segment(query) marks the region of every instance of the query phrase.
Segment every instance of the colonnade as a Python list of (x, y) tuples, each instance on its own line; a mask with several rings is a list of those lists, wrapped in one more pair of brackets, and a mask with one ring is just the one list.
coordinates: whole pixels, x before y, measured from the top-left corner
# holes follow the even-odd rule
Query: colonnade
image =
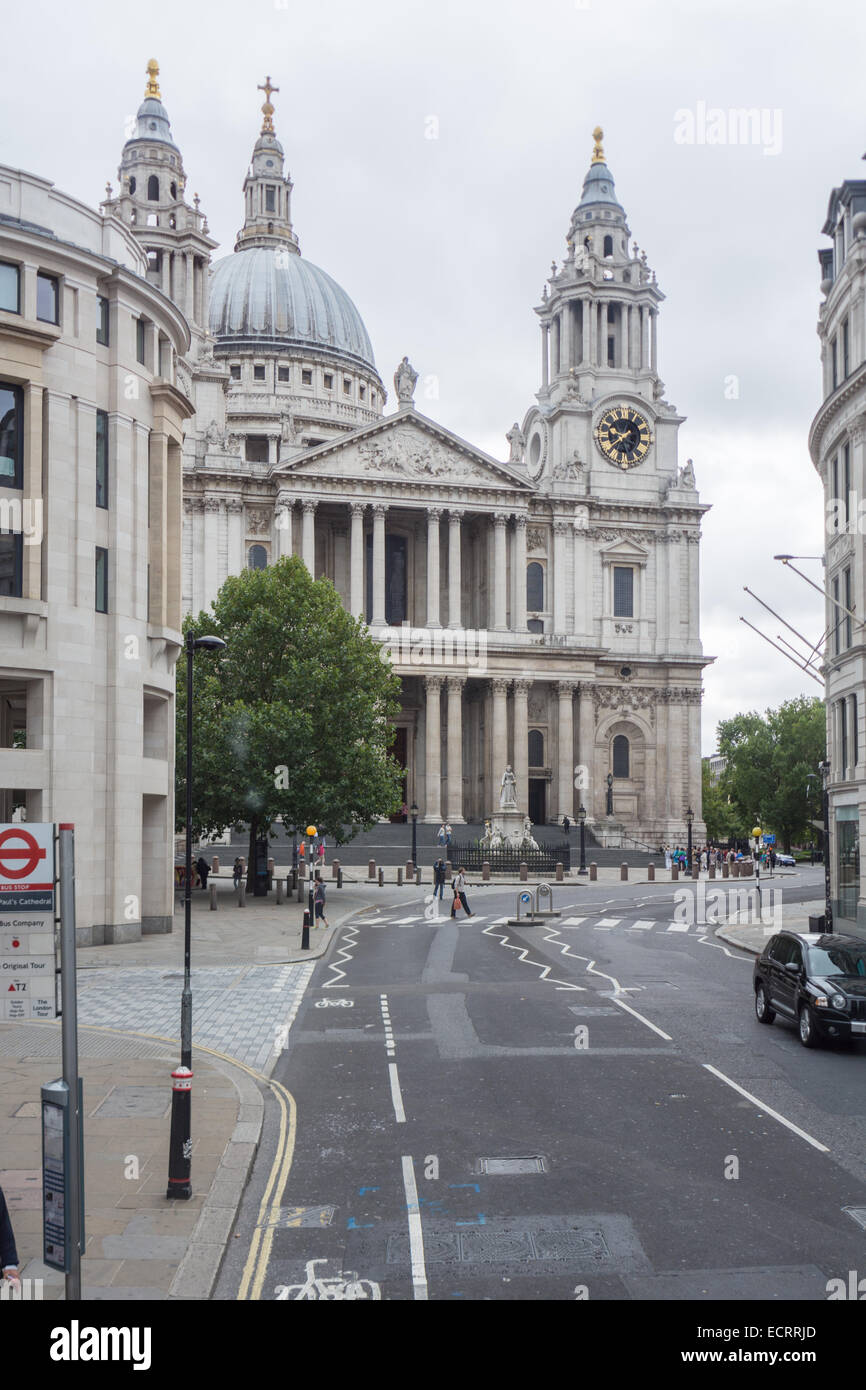
[[(620, 369), (657, 371), (657, 309), (652, 306), (614, 298), (597, 299), (594, 294), (568, 298), (542, 325), (542, 387), (546, 390), (552, 377), (567, 373), (572, 367), (587, 366), (605, 369), (609, 366)], [(609, 362), (607, 347), (610, 327), (615, 321), (618, 325), (613, 362)]]

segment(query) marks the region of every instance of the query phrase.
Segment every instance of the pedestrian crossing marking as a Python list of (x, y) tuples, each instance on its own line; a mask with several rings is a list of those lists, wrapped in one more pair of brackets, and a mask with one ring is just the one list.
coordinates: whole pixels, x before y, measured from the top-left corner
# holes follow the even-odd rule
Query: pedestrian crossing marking
[(585, 917), (567, 917), (560, 925), (563, 927), (575, 927), (580, 925), (587, 920)]
[(655, 920), (645, 919), (639, 919), (629, 924), (631, 930), (651, 930), (656, 924)]
[(600, 929), (605, 930), (612, 929), (621, 924), (622, 918), (602, 918), (595, 926), (596, 931)]
[(689, 924), (685, 923), (671, 923), (666, 928), (667, 932), (679, 932), (683, 933), (689, 931)]

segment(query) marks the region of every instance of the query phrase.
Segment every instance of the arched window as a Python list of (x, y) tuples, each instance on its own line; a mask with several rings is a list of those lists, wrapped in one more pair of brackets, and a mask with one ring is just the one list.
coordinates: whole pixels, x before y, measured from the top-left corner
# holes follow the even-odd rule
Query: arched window
[(537, 730), (530, 730), (528, 737), (528, 765), (533, 768), (544, 767), (544, 737), (541, 731)]
[(267, 567), (267, 552), (264, 546), (258, 545), (254, 545), (250, 547), (248, 554), (248, 567), (254, 570), (261, 570)]
[(148, 177), (147, 194), (148, 200), (155, 201), (159, 201), (159, 180), (157, 175), (152, 175)]
[(170, 186), (171, 198), (176, 201), (177, 195), (177, 187), (175, 182), (172, 182)]
[(532, 612), (539, 612), (544, 610), (544, 571), (542, 565), (536, 562), (532, 562), (527, 566), (526, 585), (527, 585), (526, 594), (527, 611)]
[(136, 180), (135, 176), (131, 176), (129, 180), (129, 191), (130, 195), (134, 194), (136, 190)]
[(604, 257), (613, 257), (613, 237), (609, 235), (604, 237), (603, 248), (603, 253)]
[(630, 777), (629, 764), (630, 760), (629, 739), (624, 735), (617, 735), (613, 741), (613, 775), (617, 778), (626, 778)]

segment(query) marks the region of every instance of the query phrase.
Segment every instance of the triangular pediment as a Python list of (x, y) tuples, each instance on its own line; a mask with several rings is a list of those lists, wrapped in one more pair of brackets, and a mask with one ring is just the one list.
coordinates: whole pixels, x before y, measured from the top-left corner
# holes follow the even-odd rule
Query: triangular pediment
[(458, 486), (496, 490), (510, 489), (530, 496), (535, 490), (525, 477), (510, 467), (495, 460), (435, 422), (413, 410), (406, 410), (322, 445), (293, 460), (280, 464), (274, 471), (274, 479), (284, 478), (288, 484), (291, 478), (382, 482), (435, 488)]
[(649, 557), (648, 549), (629, 538), (624, 538), (601, 547), (601, 558), (603, 562), (613, 562), (620, 561), (634, 563), (646, 563)]

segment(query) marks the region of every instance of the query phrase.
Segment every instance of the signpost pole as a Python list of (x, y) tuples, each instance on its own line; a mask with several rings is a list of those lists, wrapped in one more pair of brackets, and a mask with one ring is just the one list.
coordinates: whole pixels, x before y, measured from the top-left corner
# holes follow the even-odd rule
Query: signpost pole
[(82, 1143), (82, 1119), (78, 1068), (74, 838), (74, 826), (62, 823), (59, 828), (59, 899), (61, 930), (61, 971), (62, 1059), (63, 1079), (67, 1089), (69, 1120), (67, 1161), (69, 1204), (65, 1214), (68, 1234), (69, 1266), (65, 1275), (65, 1296), (67, 1301), (81, 1301), (81, 1263), (83, 1170), (81, 1165)]

